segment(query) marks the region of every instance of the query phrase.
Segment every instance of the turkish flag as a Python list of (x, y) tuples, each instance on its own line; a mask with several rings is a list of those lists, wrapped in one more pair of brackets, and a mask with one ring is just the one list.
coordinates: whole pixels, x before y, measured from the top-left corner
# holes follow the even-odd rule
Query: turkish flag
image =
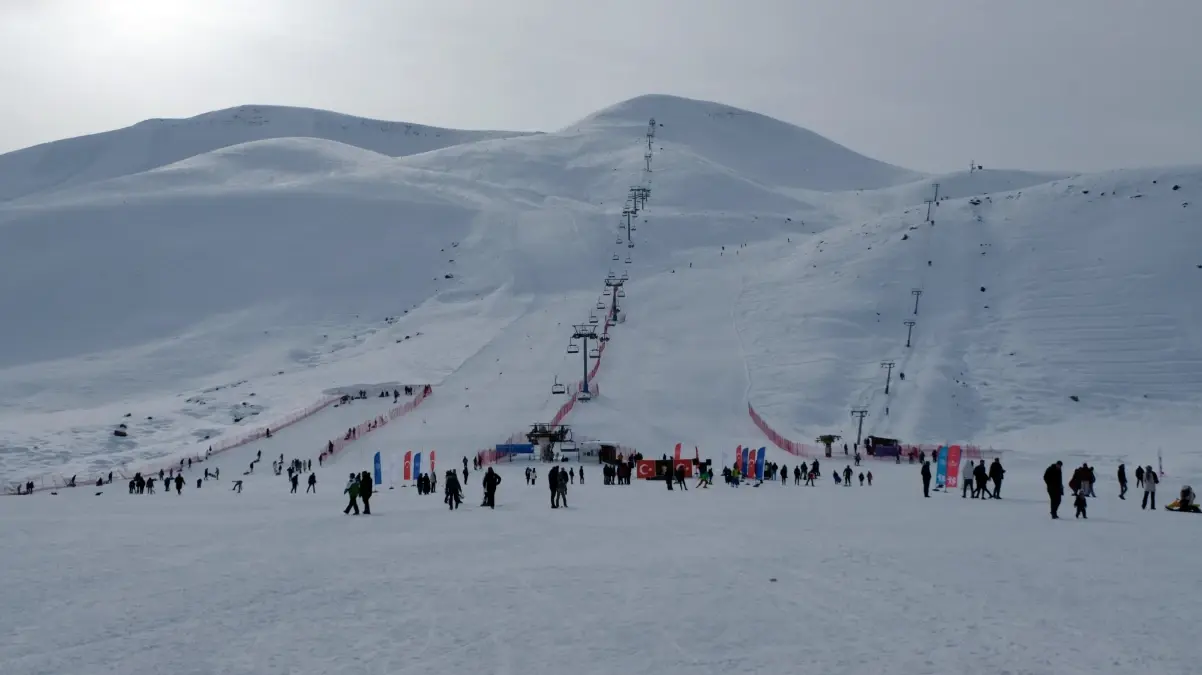
[(642, 460), (637, 462), (637, 478), (642, 479), (653, 479), (656, 475), (655, 460)]

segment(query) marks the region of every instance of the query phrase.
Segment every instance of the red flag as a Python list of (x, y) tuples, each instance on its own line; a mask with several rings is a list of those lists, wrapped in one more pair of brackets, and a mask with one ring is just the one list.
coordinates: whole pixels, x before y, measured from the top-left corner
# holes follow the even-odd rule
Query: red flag
[(432, 475), (435, 470), (436, 451), (432, 450), (430, 452), (430, 471)]
[(681, 457), (681, 443), (676, 443), (674, 451), (674, 465), (680, 461)]
[(695, 459), (697, 464), (700, 465), (699, 447), (695, 446)]
[(411, 480), (412, 466), (412, 451), (407, 451), (404, 456), (403, 465), (403, 480), (407, 481)]
[(742, 445), (738, 445), (735, 452), (736, 457), (734, 465), (737, 467), (741, 465), (742, 459)]
[(960, 487), (959, 482), (960, 478), (959, 476), (961, 456), (961, 447), (957, 445), (952, 445), (947, 451), (946, 488), (953, 489)]

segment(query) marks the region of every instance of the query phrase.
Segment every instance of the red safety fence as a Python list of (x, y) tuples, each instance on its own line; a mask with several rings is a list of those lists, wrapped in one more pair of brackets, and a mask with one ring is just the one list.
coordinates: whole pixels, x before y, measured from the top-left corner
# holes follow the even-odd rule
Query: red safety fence
[[(787, 439), (765, 422), (749, 402), (748, 411), (753, 422), (768, 438), (775, 446), (793, 455), (804, 457), (820, 457), (825, 455), (825, 446), (818, 444), (814, 445), (801, 443)], [(979, 446), (962, 444), (963, 458), (979, 460), (985, 455), (993, 456), (1003, 454), (1001, 450), (990, 449), (983, 451)], [(902, 445), (902, 457), (906, 458), (921, 451), (930, 457), (937, 448), (950, 444), (934, 444)], [(891, 455), (878, 457), (871, 455), (862, 455), (867, 458), (885, 460), (892, 459), (897, 462), (897, 457)]]
[[(189, 461), (202, 462), (209, 457), (266, 437), (268, 430), (278, 431), (309, 417), (340, 401), (340, 396), (330, 396), (295, 412), (275, 422), (214, 443), (203, 452), (190, 453), (182, 456), (176, 455), (171, 459), (133, 467), (123, 464), (106, 471), (81, 477), (75, 474), (76, 486), (93, 486), (101, 479), (107, 479), (109, 473), (124, 480), (130, 479), (138, 472), (148, 475), (157, 473), (162, 470), (181, 468)], [(33, 491), (37, 492), (70, 487), (71, 476), (55, 473), (38, 476), (5, 486), (4, 494), (16, 495), (19, 487), (23, 493), (25, 483), (32, 481), (34, 485)]]
[(398, 406), (393, 407), (384, 415), (380, 415), (365, 421), (354, 427), (350, 428), (342, 438), (328, 441), (325, 448), (319, 454), (319, 464), (336, 455), (343, 449), (371, 432), (380, 428), (414, 410), (432, 394), (432, 386), (424, 385), (421, 392), (412, 399)]

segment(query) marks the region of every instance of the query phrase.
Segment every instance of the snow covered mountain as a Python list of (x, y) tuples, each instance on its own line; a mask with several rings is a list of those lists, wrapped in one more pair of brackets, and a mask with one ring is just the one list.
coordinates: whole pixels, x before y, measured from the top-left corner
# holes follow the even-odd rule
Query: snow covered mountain
[[(436, 386), (418, 424), (393, 427), (356, 447), (356, 454), (405, 443), (469, 452), (554, 415), (563, 402), (550, 385), (580, 379), (587, 356), (566, 353), (572, 326), (598, 314), (605, 274), (628, 272), (624, 323), (615, 327), (598, 376), (601, 395), (571, 413), (579, 433), (657, 451), (678, 441), (716, 448), (764, 440), (747, 415), (749, 402), (780, 434), (805, 443), (821, 432), (855, 436), (849, 409), (868, 408), (865, 429), (918, 442), (970, 442), (1035, 451), (1050, 445), (1115, 456), (1146, 451), (1148, 428), (1156, 428), (1167, 451), (1198, 431), (1191, 412), (1202, 399), (1202, 311), (1192, 289), (1202, 235), (1194, 225), (1202, 170), (1192, 167), (1079, 176), (988, 170), (933, 177), (877, 162), (798, 127), (719, 104), (648, 95), (605, 109), (557, 132), (529, 135), (428, 130), (416, 137), (355, 124), (297, 123), (275, 134), (227, 112), (196, 118), (205, 139), (160, 152), (151, 140), (103, 142), (103, 152), (66, 152), (0, 203), (0, 316), (8, 317), (0, 365), (0, 476), (93, 469), (172, 456), (298, 409), (336, 388), (430, 382)], [(649, 179), (653, 194), (629, 247), (618, 227), (627, 189)], [(33, 149), (0, 157), (0, 176), (19, 175), (33, 165)], [(884, 395), (884, 360), (893, 360), (906, 377)], [(646, 174), (647, 124), (656, 118), (652, 172)], [(940, 196), (931, 225), (924, 219), (937, 182)], [(130, 434), (114, 439), (112, 429), (128, 418)], [(916, 320), (909, 349), (903, 320)], [(912, 289), (924, 291), (914, 317)]]
[(0, 202), (147, 171), (226, 147), (261, 140), (295, 137), (324, 139), (393, 157), (405, 156), (478, 140), (526, 135), (520, 132), (452, 130), (407, 123), (375, 120), (310, 109), (279, 106), (241, 106), (182, 119), (151, 119), (127, 128), (48, 143), (0, 155)]

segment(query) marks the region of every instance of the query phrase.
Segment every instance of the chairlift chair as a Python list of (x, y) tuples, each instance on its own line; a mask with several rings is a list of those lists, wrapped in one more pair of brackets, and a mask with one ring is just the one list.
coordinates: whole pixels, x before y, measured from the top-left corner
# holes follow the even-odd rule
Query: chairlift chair
[(605, 309), (605, 306), (603, 302), (599, 301), (596, 306), (596, 309), (601, 310)]
[(567, 349), (567, 353), (572, 354), (576, 354), (580, 352), (580, 346), (571, 341)]
[(630, 278), (629, 277), (628, 273), (624, 270), (620, 278), (622, 280), (627, 280)]
[(605, 291), (602, 292), (605, 297), (609, 297), (611, 293), (611, 290), (607, 287)]
[(614, 261), (618, 261), (620, 260), (620, 256), (616, 253), (612, 255), (612, 260)]
[(625, 264), (632, 264), (632, 258), (628, 255), (625, 260)]
[(589, 353), (589, 357), (595, 359), (600, 357), (600, 353), (599, 348), (592, 348)]
[(582, 390), (577, 393), (577, 400), (582, 401), (590, 401), (592, 397), (591, 393)]
[(598, 339), (602, 342), (608, 342), (610, 339), (610, 337), (607, 333), (603, 333), (598, 336)]
[(618, 289), (617, 293), (617, 297), (622, 298), (626, 297), (623, 289)]
[(614, 273), (613, 274), (612, 270), (607, 273), (607, 279), (611, 280), (616, 278)]
[(558, 382), (557, 375), (552, 388), (552, 395), (561, 395), (566, 394), (566, 386), (563, 384)]
[(624, 240), (620, 237), (619, 236), (616, 240), (616, 244), (619, 245), (623, 244), (624, 242)]
[(589, 319), (589, 323), (592, 324), (597, 324), (599, 323), (599, 319), (596, 315), (591, 315)]
[(634, 248), (635, 246), (634, 242), (632, 241), (628, 243), (628, 248)]

